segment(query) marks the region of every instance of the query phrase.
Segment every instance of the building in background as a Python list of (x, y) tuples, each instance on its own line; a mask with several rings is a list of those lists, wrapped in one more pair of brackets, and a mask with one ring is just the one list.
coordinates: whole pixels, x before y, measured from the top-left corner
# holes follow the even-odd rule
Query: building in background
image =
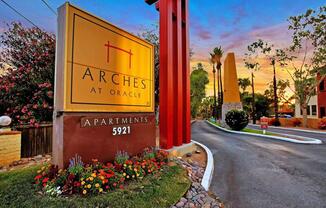
[(317, 88), (317, 97), (318, 113), (318, 118), (322, 118), (326, 116), (326, 78), (323, 79)]
[[(321, 118), (326, 117), (326, 78), (324, 78), (324, 79), (317, 87), (316, 95), (311, 97), (307, 107), (307, 117), (310, 118)], [(296, 99), (295, 106), (295, 117), (302, 118), (302, 112), (300, 108), (300, 105)]]

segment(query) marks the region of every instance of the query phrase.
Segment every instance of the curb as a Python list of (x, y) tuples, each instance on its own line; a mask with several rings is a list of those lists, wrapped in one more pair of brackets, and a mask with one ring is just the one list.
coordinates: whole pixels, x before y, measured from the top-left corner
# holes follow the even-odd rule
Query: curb
[(198, 145), (202, 147), (206, 152), (207, 156), (207, 163), (204, 174), (202, 179), (201, 184), (204, 188), (207, 192), (208, 191), (210, 186), (214, 170), (213, 154), (212, 153), (209, 149), (209, 148), (202, 144), (196, 141), (193, 140), (191, 141)]
[[(223, 128), (213, 124), (210, 122), (206, 120), (207, 123), (214, 127), (226, 132), (237, 134), (245, 135), (249, 135), (259, 137), (273, 139), (285, 141), (300, 144), (322, 144), (322, 141), (317, 139), (305, 137), (299, 136), (296, 137), (309, 140), (311, 141), (301, 141), (289, 138), (282, 137), (278, 136), (264, 135), (252, 133), (246, 132), (235, 131)], [(290, 135), (293, 136), (295, 135)], [(285, 135), (284, 133), (283, 135)]]
[[(312, 130), (299, 129), (293, 128), (280, 127), (272, 126), (268, 126), (268, 128), (281, 129), (283, 130), (296, 131), (311, 133), (324, 134), (326, 135), (326, 132), (322, 131)], [(261, 125), (253, 124), (248, 124), (254, 126), (258, 126), (258, 127)]]

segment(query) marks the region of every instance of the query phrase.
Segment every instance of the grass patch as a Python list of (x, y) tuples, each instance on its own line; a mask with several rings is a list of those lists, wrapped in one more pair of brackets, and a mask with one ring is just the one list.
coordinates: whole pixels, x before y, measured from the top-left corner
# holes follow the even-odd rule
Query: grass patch
[[(263, 132), (263, 130), (252, 129), (246, 128), (241, 131), (245, 132), (259, 134), (260, 134), (264, 135)], [(270, 132), (266, 131), (266, 134), (265, 135), (276, 135)]]
[(207, 120), (208, 122), (216, 126), (222, 127), (221, 124), (210, 120)]
[[(263, 134), (263, 130), (253, 129), (248, 128), (244, 128), (244, 129), (240, 131), (245, 132), (251, 133), (265, 135), (271, 135), (275, 136), (278, 135), (267, 131), (266, 130), (266, 134)], [(214, 122), (209, 120), (207, 121), (213, 124), (213, 125), (218, 126), (222, 128), (225, 128), (223, 127), (222, 127), (220, 123)], [(231, 130), (233, 129), (228, 129)]]
[(8, 172), (0, 174), (0, 207), (18, 207), (22, 208), (26, 207), (72, 207), (105, 207), (116, 208), (120, 207), (127, 208), (150, 208), (154, 207), (158, 208), (169, 207), (178, 201), (183, 194), (189, 189), (191, 183), (186, 175), (186, 171), (177, 165), (175, 166), (167, 166), (160, 175), (156, 175), (146, 176), (142, 181), (134, 181), (127, 185), (124, 189), (96, 196), (92, 196), (84, 197), (80, 196), (64, 197), (56, 197), (42, 196), (36, 193), (32, 183), (36, 172), (39, 168), (39, 166), (35, 166), (23, 169)]

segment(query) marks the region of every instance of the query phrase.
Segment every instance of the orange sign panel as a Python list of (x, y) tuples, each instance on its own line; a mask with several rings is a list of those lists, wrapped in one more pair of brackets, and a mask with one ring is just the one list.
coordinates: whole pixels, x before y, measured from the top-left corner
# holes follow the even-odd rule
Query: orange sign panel
[(64, 111), (77, 111), (81, 112), (85, 111), (120, 112), (154, 112), (154, 71), (153, 62), (154, 58), (153, 49), (153, 45), (109, 23), (67, 3), (63, 7), (65, 10), (64, 24), (60, 25), (58, 31), (64, 31), (65, 35), (64, 46), (64, 51), (65, 55), (63, 68), (64, 72), (64, 101), (62, 106)]

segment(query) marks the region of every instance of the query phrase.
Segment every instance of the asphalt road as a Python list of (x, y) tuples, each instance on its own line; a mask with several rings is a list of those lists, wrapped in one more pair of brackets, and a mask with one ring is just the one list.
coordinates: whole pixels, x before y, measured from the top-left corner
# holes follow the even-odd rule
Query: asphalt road
[(318, 145), (305, 145), (286, 142), (243, 135), (238, 135), (224, 132), (217, 129), (202, 121), (197, 121), (192, 126), (192, 139), (204, 144), (212, 151), (214, 158), (214, 164), (215, 168), (210, 190), (222, 199), (225, 203), (226, 207), (239, 208), (326, 208), (326, 144)]
[[(324, 142), (326, 142), (326, 134), (317, 133), (311, 132), (305, 132), (299, 131), (288, 129), (282, 129), (270, 128), (266, 131), (278, 133), (289, 134), (301, 136), (313, 138), (321, 140)], [(260, 127), (259, 126), (249, 125), (248, 124), (247, 128), (256, 129), (260, 129)]]

